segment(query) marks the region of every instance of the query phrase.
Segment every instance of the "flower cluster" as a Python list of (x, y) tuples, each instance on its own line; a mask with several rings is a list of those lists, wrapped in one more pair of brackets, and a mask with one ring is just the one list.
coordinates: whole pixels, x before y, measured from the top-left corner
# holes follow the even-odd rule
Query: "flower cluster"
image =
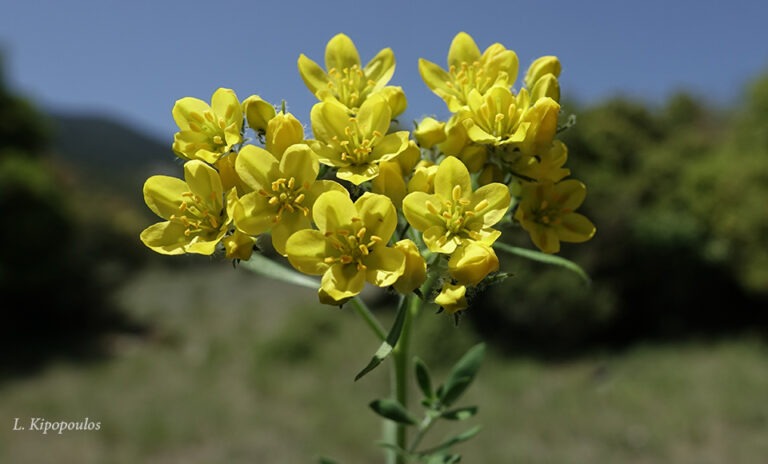
[(297, 67), (305, 84), (318, 100), (310, 112), (311, 138), (307, 138), (301, 121), (254, 94), (241, 102), (231, 89), (217, 89), (209, 103), (192, 97), (178, 99), (172, 112), (180, 131), (174, 136), (173, 151), (184, 161), (185, 180), (155, 175), (144, 184), (144, 197), (149, 208), (166, 221), (147, 227), (140, 239), (154, 251), (166, 254), (196, 253), (210, 255), (220, 248), (228, 259), (249, 260), (259, 237), (269, 233), (273, 248), (299, 272), (320, 276), (319, 301), (338, 306), (361, 292), (366, 282), (405, 294), (415, 292), (453, 314), (468, 307), (471, 296), (499, 271), (499, 260), (493, 248), (505, 223), (518, 222), (542, 252), (557, 253), (561, 242), (581, 242), (590, 239), (596, 230), (590, 221), (575, 211), (585, 199), (585, 185), (568, 177), (566, 146), (556, 138), (558, 129), (560, 61), (550, 56), (533, 61), (518, 92), (512, 89), (518, 74), (518, 55), (496, 43), (481, 53), (471, 36), (459, 32), (449, 48), (447, 70), (423, 58), (418, 65), (425, 84), (444, 100), (453, 116), (446, 122), (424, 117), (413, 131), (399, 130), (396, 119), (408, 106), (401, 87), (388, 85), (396, 70), (393, 50), (383, 49), (364, 66), (353, 41), (340, 33), (326, 45), (325, 68), (301, 54)]

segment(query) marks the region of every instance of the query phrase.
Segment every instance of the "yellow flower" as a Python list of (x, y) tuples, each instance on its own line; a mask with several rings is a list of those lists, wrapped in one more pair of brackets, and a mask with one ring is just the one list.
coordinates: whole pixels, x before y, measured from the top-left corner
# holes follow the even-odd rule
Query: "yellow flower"
[(312, 127), (316, 140), (310, 142), (321, 163), (338, 168), (337, 177), (351, 182), (356, 185), (376, 177), (379, 173), (379, 163), (391, 160), (408, 148), (408, 131), (401, 131), (386, 135), (391, 119), (391, 112), (385, 100), (379, 96), (372, 96), (363, 103), (355, 117), (350, 117), (345, 107), (335, 102), (329, 101), (318, 103), (311, 110)]
[(248, 145), (241, 150), (237, 159), (236, 169), (241, 179), (253, 191), (242, 196), (234, 207), (233, 214), (236, 227), (246, 234), (255, 236), (265, 232), (271, 231), (273, 246), (278, 253), (285, 255), (285, 243), (293, 232), (311, 227), (309, 212), (315, 199), (322, 193), (329, 190), (343, 190), (342, 186), (332, 181), (316, 181), (319, 170), (318, 163), (308, 146), (296, 143), (287, 149), (280, 160), (267, 151), (256, 146)]
[(426, 263), (415, 243), (409, 239), (405, 239), (399, 241), (394, 244), (394, 248), (399, 250), (405, 255), (405, 268), (402, 276), (393, 285), (396, 290), (403, 294), (408, 294), (421, 286), (426, 280)]
[(325, 52), (325, 61), (327, 73), (315, 62), (301, 53), (298, 61), (298, 69), (305, 84), (320, 101), (335, 100), (355, 112), (369, 96), (383, 89), (394, 74), (395, 66), (394, 54), (390, 48), (382, 49), (365, 67), (361, 67), (361, 61), (357, 50), (352, 40), (344, 34), (337, 34), (328, 42)]
[[(213, 253), (217, 244), (227, 231), (230, 221), (228, 212), (223, 203), (224, 192), (219, 175), (216, 170), (199, 160), (191, 160), (184, 165), (185, 180), (164, 176), (152, 176), (145, 183), (143, 191), (146, 204), (153, 212), (167, 221), (152, 225), (141, 233), (141, 240), (145, 245), (158, 253), (172, 255), (191, 253), (209, 255)], [(231, 190), (228, 197), (228, 202), (237, 195)]]
[(499, 183), (488, 184), (473, 192), (469, 173), (465, 165), (455, 157), (446, 157), (438, 167), (434, 181), (434, 194), (419, 192), (410, 193), (403, 201), (403, 212), (409, 223), (416, 229), (423, 232), (423, 239), (428, 248), (433, 252), (449, 254), (454, 252), (458, 246), (470, 241), (479, 241), (489, 246), (500, 236), (500, 232), (491, 227), (502, 219), (510, 205), (511, 199), (507, 186)]
[(596, 229), (592, 222), (584, 216), (574, 212), (582, 203), (586, 195), (586, 188), (584, 184), (572, 178), (555, 184), (550, 181), (544, 181), (536, 183), (525, 183), (522, 187), (522, 197), (515, 213), (515, 218), (528, 233), (536, 246), (546, 253), (557, 253), (560, 249), (560, 241), (577, 243), (587, 241), (594, 236)]
[(439, 166), (427, 161), (423, 160), (419, 162), (415, 168), (412, 176), (408, 183), (408, 192), (423, 192), (431, 194), (434, 193), (434, 179)]
[(319, 295), (322, 303), (339, 305), (360, 293), (366, 281), (383, 288), (393, 285), (404, 272), (406, 259), (402, 251), (386, 246), (397, 225), (397, 215), (394, 207), (389, 199), (381, 195), (366, 193), (353, 203), (346, 192), (330, 191), (319, 196), (312, 209), (313, 219), (319, 230), (302, 230), (291, 235), (286, 244), (287, 255), (291, 264), (301, 272), (312, 275), (322, 275)]
[(457, 249), (451, 256), (448, 263), (448, 267), (450, 276), (461, 284), (470, 285), (476, 285), (480, 282), (489, 274), (499, 270), (499, 261), (493, 249), (489, 246), (479, 242), (468, 242)]
[(455, 36), (451, 44), (448, 55), (448, 68), (447, 72), (434, 63), (423, 59), (419, 59), (419, 70), (423, 80), (431, 90), (446, 102), (450, 111), (455, 112), (467, 104), (467, 98), (471, 90), (476, 90), (482, 95), (494, 86), (511, 87), (516, 79), (519, 65), (518, 58), (514, 51), (505, 49), (503, 45), (496, 43), (490, 46), (481, 54), (474, 40), (468, 34), (461, 32)]
[(441, 307), (450, 314), (466, 309), (468, 305), (466, 298), (466, 286), (459, 284), (453, 284), (449, 282), (445, 282), (439, 294), (435, 299), (435, 303)]
[(249, 127), (258, 132), (266, 132), (268, 121), (275, 117), (276, 113), (274, 106), (257, 95), (252, 95), (242, 102), (242, 109)]
[(567, 155), (568, 151), (566, 146), (561, 140), (555, 140), (550, 149), (543, 152), (531, 162), (518, 172), (530, 178), (540, 181), (547, 180), (554, 182), (558, 182), (566, 177), (570, 174), (570, 169), (563, 167), (567, 159)]
[(172, 148), (177, 155), (188, 160), (198, 159), (213, 165), (220, 157), (230, 152), (233, 146), (242, 142), (243, 115), (241, 106), (234, 92), (229, 89), (220, 88), (212, 95), (211, 106), (199, 99), (190, 97), (182, 98), (175, 103), (172, 112), (174, 119), (180, 130), (175, 134)]

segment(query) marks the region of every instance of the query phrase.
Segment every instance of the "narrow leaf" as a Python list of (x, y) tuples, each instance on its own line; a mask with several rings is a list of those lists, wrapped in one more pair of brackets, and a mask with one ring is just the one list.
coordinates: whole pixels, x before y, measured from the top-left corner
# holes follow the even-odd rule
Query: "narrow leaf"
[(403, 299), (400, 304), (392, 327), (389, 332), (385, 341), (380, 346), (367, 366), (360, 371), (355, 377), (355, 381), (360, 379), (378, 366), (392, 351), (397, 343), (401, 334), (407, 311), (406, 299)]
[(248, 261), (242, 261), (239, 265), (254, 273), (278, 280), (300, 286), (315, 289), (319, 288), (319, 282), (312, 278), (280, 264), (260, 254), (254, 253)]
[(474, 437), (481, 430), (481, 426), (476, 426), (466, 431), (447, 440), (441, 444), (433, 448), (427, 450), (420, 453), (423, 456), (434, 454), (438, 452), (445, 451), (451, 447), (468, 440)]
[(416, 376), (417, 383), (423, 394), (427, 398), (433, 398), (434, 394), (432, 387), (430, 375), (427, 367), (423, 361), (419, 358), (415, 356), (414, 360), (415, 378)]
[(469, 407), (465, 407), (452, 410), (442, 413), (441, 417), (450, 420), (455, 420), (459, 421), (468, 419), (472, 417), (477, 413), (478, 409), (476, 406), (471, 406)]
[(535, 261), (547, 264), (559, 266), (576, 273), (587, 285), (591, 284), (591, 280), (587, 273), (577, 264), (565, 258), (558, 256), (533, 250), (509, 245), (496, 241), (493, 246), (500, 250)]
[(320, 457), (318, 460), (318, 464), (339, 464), (338, 461), (325, 457)]
[(376, 413), (383, 417), (399, 423), (410, 425), (415, 425), (417, 422), (405, 408), (404, 406), (394, 399), (379, 399), (372, 401), (369, 405)]
[(465, 392), (472, 382), (474, 378), (466, 377), (461, 378), (455, 378), (443, 385), (438, 393), (440, 401), (444, 406), (449, 406), (459, 399), (464, 392)]

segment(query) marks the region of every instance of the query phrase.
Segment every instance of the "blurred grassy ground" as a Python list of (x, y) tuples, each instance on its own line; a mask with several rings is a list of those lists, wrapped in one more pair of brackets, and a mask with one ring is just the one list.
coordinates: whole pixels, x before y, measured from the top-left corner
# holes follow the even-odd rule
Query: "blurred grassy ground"
[[(386, 395), (386, 367), (353, 384), (352, 378), (378, 346), (354, 312), (316, 305), (314, 291), (290, 287), (221, 266), (190, 270), (154, 270), (127, 282), (117, 297), (128, 312), (151, 328), (146, 336), (111, 336), (108, 359), (89, 363), (54, 362), (42, 372), (22, 378), (6, 379), (0, 386), (0, 463), (212, 463), (305, 463), (322, 454), (346, 463), (382, 462), (380, 451), (373, 444), (380, 432), (379, 420), (366, 406), (370, 400)], [(660, 346), (640, 346), (619, 354), (594, 354), (556, 364), (524, 358), (504, 359), (492, 351), (465, 402), (480, 405), (480, 414), (464, 426), (483, 424), (482, 434), (459, 448), (467, 463), (724, 463), (764, 463), (768, 452), (768, 348), (756, 340), (744, 338), (727, 341)], [(425, 313), (418, 322), (415, 352), (437, 367), (437, 377), (467, 348), (477, 341), (468, 324), (455, 329), (449, 318)], [(85, 419), (102, 422), (99, 432), (68, 432), (62, 435), (12, 431), (15, 416), (23, 423), (31, 417), (73, 421)], [(426, 441), (441, 439), (450, 430), (438, 428)]]

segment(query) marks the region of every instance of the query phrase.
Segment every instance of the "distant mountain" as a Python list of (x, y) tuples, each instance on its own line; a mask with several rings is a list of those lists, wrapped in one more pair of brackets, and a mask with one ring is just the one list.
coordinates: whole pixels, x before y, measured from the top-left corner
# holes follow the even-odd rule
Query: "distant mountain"
[(91, 115), (51, 114), (50, 118), (54, 129), (52, 148), (54, 159), (72, 173), (78, 182), (89, 188), (94, 188), (103, 193), (133, 196), (135, 192), (139, 192), (146, 178), (154, 174), (182, 175), (181, 164), (170, 148), (171, 141), (160, 141), (135, 128), (108, 116)]

